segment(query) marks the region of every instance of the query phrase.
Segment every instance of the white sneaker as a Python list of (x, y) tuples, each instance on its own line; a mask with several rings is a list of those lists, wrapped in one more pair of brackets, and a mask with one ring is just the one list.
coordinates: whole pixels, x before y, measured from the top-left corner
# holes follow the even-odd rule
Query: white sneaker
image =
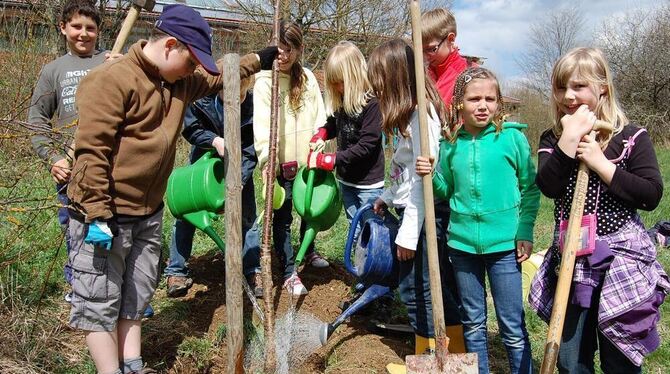
[(308, 263), (312, 266), (316, 268), (324, 268), (329, 267), (329, 262), (322, 257), (318, 252), (314, 251), (308, 255), (306, 259)]
[(306, 295), (308, 292), (302, 283), (301, 280), (297, 274), (293, 274), (292, 276), (287, 279), (284, 283), (283, 287), (285, 288), (294, 295), (298, 296), (301, 295)]

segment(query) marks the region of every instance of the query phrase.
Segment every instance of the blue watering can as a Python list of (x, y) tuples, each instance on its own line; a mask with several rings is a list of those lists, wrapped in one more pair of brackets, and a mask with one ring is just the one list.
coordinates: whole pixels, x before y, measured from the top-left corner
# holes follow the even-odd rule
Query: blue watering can
[(362, 206), (353, 217), (344, 253), (344, 262), (346, 269), (367, 287), (373, 284), (395, 288), (398, 284), (398, 263), (394, 244), (398, 229), (399, 223), (397, 219), (389, 213), (383, 219), (377, 215), (372, 214), (363, 224), (356, 245), (354, 256), (354, 265), (351, 261), (353, 242), (356, 229), (362, 216), (373, 207), (369, 203)]
[(352, 220), (346, 244), (344, 256), (345, 267), (350, 273), (358, 278), (359, 283), (357, 287), (365, 288), (364, 292), (339, 316), (331, 324), (325, 323), (319, 327), (319, 336), (321, 344), (324, 345), (337, 327), (352, 315), (371, 302), (383, 296), (388, 295), (398, 286), (399, 274), (398, 262), (395, 249), (395, 239), (399, 225), (398, 221), (392, 214), (387, 213), (384, 219), (373, 214), (365, 220), (356, 244), (356, 249), (354, 254), (355, 264), (351, 263), (352, 250), (356, 229), (362, 217), (372, 208), (372, 204), (365, 204), (357, 211)]

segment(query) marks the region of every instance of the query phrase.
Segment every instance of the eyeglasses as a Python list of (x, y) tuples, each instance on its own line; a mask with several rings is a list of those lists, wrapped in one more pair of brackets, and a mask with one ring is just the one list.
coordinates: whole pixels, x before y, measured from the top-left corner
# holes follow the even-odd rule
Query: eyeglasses
[(437, 52), (443, 43), (448, 37), (448, 35), (446, 35), (436, 46), (425, 48), (423, 50), (424, 54), (432, 54), (430, 55), (437, 53)]

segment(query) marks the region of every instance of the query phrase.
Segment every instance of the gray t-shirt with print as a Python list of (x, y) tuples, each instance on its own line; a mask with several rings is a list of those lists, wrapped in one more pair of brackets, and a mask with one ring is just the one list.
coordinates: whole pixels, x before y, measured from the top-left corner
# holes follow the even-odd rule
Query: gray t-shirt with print
[(51, 165), (57, 161), (66, 157), (71, 146), (78, 116), (75, 100), (75, 96), (79, 82), (90, 70), (104, 62), (105, 58), (105, 51), (96, 51), (92, 56), (84, 57), (73, 55), (69, 53), (54, 60), (43, 67), (38, 81), (32, 96), (28, 121), (34, 133), (31, 139), (32, 145), (39, 157), (46, 161)]

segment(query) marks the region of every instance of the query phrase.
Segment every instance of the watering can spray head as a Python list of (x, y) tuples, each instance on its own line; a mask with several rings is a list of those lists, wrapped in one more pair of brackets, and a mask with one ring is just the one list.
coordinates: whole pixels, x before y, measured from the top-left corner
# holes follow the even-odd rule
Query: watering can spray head
[(332, 334), (336, 328), (337, 327), (332, 324), (324, 323), (320, 326), (319, 331), (319, 338), (322, 345), (322, 346), (326, 344), (328, 339)]

